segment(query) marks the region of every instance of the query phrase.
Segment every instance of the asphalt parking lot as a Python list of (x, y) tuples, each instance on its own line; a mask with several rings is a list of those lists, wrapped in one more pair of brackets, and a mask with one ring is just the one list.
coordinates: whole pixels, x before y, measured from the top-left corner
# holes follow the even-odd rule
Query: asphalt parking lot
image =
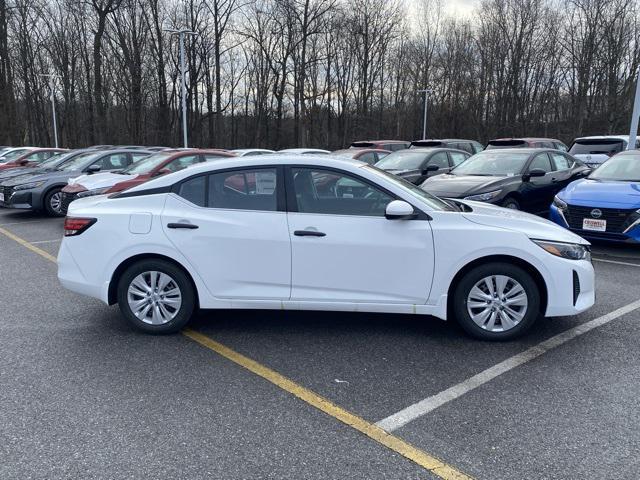
[[(0, 478), (205, 478), (244, 479), (283, 478), (362, 479), (463, 478), (501, 479), (520, 478), (637, 478), (640, 474), (640, 382), (636, 381), (640, 365), (640, 248), (594, 245), (598, 300), (594, 308), (580, 316), (542, 320), (523, 339), (507, 343), (487, 343), (468, 338), (454, 325), (418, 316), (264, 311), (203, 311), (185, 335), (150, 336), (134, 332), (119, 315), (118, 309), (66, 291), (58, 284), (54, 259), (60, 244), (62, 221), (32, 213), (0, 210), (0, 261), (2, 275), (0, 331)], [(393, 416), (413, 405), (411, 420), (401, 425)], [(336, 405), (313, 406), (314, 392)], [(380, 437), (376, 422), (393, 432), (393, 438)], [(346, 425), (343, 412), (351, 412), (356, 421)], [(418, 454), (402, 455), (412, 445)], [(215, 341), (213, 349), (203, 339)]]

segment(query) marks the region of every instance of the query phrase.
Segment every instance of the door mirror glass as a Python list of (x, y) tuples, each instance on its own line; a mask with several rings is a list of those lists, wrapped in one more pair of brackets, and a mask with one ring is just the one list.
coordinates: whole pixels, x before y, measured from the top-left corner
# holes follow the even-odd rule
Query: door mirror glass
[(159, 176), (168, 174), (173, 172), (170, 169), (166, 168), (162, 168), (153, 175), (155, 176)]
[(430, 164), (432, 165), (428, 165), (423, 171), (423, 174), (428, 174), (426, 173), (433, 172), (439, 170), (440, 167), (437, 165)]
[(97, 164), (93, 164), (88, 167), (87, 168), (87, 173), (90, 174), (98, 172), (101, 170), (101, 165)]
[(408, 203), (404, 201), (400, 200), (393, 200), (387, 205), (385, 213), (385, 217), (390, 220), (395, 220), (408, 219), (415, 218), (416, 214), (412, 206)]

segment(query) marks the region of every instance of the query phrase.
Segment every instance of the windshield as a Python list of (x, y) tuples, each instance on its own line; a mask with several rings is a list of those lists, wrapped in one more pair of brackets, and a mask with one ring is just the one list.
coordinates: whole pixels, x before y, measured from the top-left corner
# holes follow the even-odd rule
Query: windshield
[(464, 162), (450, 172), (455, 175), (471, 175), (494, 176), (511, 176), (521, 174), (526, 163), (529, 157), (529, 153), (517, 153), (494, 151), (484, 151), (470, 157)]
[(78, 155), (71, 160), (62, 164), (58, 168), (59, 170), (66, 171), (81, 170), (86, 166), (99, 157), (105, 153), (102, 152), (89, 152)]
[(5, 153), (4, 155), (0, 156), (0, 163), (5, 163), (14, 160), (19, 157), (29, 152), (29, 150), (27, 149), (18, 149)]
[(166, 160), (175, 153), (158, 153), (145, 158), (133, 164), (124, 170), (120, 173), (134, 175), (148, 173), (166, 161)]
[(388, 155), (383, 159), (375, 164), (376, 167), (387, 170), (400, 170), (419, 169), (424, 161), (427, 154), (423, 152), (406, 152), (395, 152)]
[(412, 183), (407, 181), (402, 178), (380, 169), (375, 166), (366, 165), (362, 167), (375, 174), (382, 177), (391, 182), (413, 197), (418, 199), (425, 203), (434, 210), (443, 211), (457, 211), (454, 207), (435, 196), (423, 190)]
[(640, 182), (640, 152), (635, 152), (618, 155), (608, 160), (590, 174), (588, 178), (600, 180), (625, 181)]
[(625, 146), (625, 142), (620, 139), (580, 139), (575, 141), (568, 153), (575, 154), (604, 154), (611, 156), (624, 150)]

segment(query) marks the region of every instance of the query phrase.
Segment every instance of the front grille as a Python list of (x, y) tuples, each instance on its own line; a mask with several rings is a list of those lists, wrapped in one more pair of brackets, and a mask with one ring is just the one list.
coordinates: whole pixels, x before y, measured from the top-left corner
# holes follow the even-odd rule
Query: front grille
[(70, 203), (76, 199), (77, 199), (77, 195), (76, 193), (72, 193), (62, 192), (61, 207), (61, 212), (65, 214), (67, 213), (68, 209)]
[(581, 290), (579, 277), (576, 271), (573, 271), (573, 305), (575, 306)]
[[(627, 209), (620, 209), (598, 208), (603, 214), (597, 219), (607, 220), (606, 232), (611, 233), (622, 233), (631, 223), (631, 217), (635, 212), (635, 210)], [(598, 207), (588, 207), (569, 205), (563, 213), (569, 225), (573, 229), (582, 230), (583, 223), (583, 219), (587, 218), (591, 219), (596, 218), (591, 215), (591, 211)]]

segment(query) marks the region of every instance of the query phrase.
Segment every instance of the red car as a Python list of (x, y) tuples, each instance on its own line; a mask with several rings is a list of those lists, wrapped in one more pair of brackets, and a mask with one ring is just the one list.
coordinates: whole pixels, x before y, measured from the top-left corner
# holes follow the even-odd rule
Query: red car
[(394, 151), (410, 148), (411, 142), (407, 141), (395, 140), (367, 140), (365, 141), (358, 141), (351, 143), (350, 148), (355, 148), (380, 149)]
[(66, 149), (54, 148), (36, 148), (12, 160), (0, 164), (0, 171), (20, 167), (34, 167), (46, 160), (59, 153), (68, 151)]
[(487, 150), (491, 149), (510, 148), (547, 148), (554, 149), (566, 152), (568, 148), (564, 143), (556, 139), (546, 138), (525, 137), (521, 138), (503, 138), (490, 140), (486, 148)]
[(352, 148), (348, 149), (345, 149), (333, 151), (332, 154), (346, 157), (365, 162), (370, 165), (373, 165), (390, 153), (391, 151), (382, 149), (356, 148)]

